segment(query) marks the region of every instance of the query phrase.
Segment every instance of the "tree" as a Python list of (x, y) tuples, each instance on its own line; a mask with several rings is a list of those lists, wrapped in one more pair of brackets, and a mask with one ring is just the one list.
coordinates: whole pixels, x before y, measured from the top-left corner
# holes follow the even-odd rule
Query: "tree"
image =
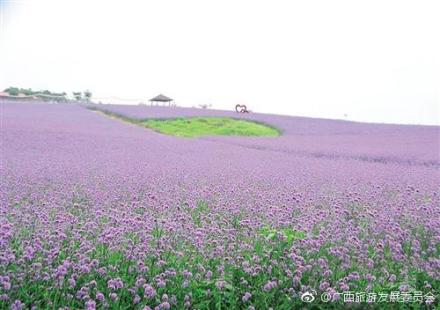
[(203, 109), (207, 109), (211, 107), (213, 105), (211, 104), (199, 104), (199, 107)]
[(25, 95), (29, 96), (33, 95), (34, 92), (33, 92), (31, 88), (27, 89), (23, 89), (21, 90)]
[(73, 92), (73, 94), (74, 98), (78, 101), (81, 101), (82, 99), (82, 93), (80, 92)]
[(18, 96), (19, 94), (19, 88), (15, 87), (10, 87), (6, 89), (5, 88), (5, 93), (6, 91), (9, 95), (14, 96)]
[(90, 101), (90, 100), (92, 96), (92, 92), (88, 90), (85, 90), (84, 92), (84, 96), (86, 101)]

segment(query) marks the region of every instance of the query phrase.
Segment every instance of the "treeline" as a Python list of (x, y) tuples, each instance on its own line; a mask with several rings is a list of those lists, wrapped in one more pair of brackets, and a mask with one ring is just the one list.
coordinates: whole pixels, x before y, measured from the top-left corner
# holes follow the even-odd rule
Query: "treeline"
[(90, 101), (92, 96), (92, 93), (88, 90), (87, 90), (83, 92), (74, 92), (72, 93), (75, 100), (80, 101), (84, 101), (82, 100), (89, 101)]
[[(69, 99), (66, 92), (52, 92), (48, 90), (43, 90), (35, 91), (30, 88), (26, 88), (10, 87), (3, 91), (7, 93), (11, 96), (33, 96), (45, 100), (66, 101), (70, 100)], [(92, 97), (92, 91), (86, 90), (82, 92), (72, 92), (72, 98), (78, 101), (85, 101), (89, 102)]]
[(10, 87), (4, 90), (4, 92), (5, 92), (12, 96), (18, 96), (21, 94), (28, 96), (41, 95), (39, 94), (54, 96), (65, 96), (68, 94), (64, 92), (60, 93), (52, 92), (48, 90), (35, 91), (30, 88), (26, 89), (27, 88)]

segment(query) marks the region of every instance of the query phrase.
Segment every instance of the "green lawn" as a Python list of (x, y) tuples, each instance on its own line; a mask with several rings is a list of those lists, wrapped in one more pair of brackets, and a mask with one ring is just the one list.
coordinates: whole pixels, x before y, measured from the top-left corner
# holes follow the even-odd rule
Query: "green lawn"
[(143, 120), (141, 124), (158, 132), (165, 134), (173, 135), (181, 137), (196, 137), (212, 135), (241, 136), (279, 136), (280, 132), (275, 128), (256, 122), (223, 117), (195, 117), (193, 118), (159, 119), (153, 119)]

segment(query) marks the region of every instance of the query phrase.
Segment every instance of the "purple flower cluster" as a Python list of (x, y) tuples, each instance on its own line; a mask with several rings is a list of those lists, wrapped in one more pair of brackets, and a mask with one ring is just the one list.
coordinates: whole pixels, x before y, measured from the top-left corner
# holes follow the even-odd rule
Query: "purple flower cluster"
[[(12, 102), (1, 102), (0, 265), (0, 306), (16, 309), (35, 306), (30, 292), (44, 291), (43, 284), (60, 293), (36, 304), (39, 308), (53, 308), (50, 303), (64, 300), (69, 307), (92, 309), (129, 302), (139, 308), (164, 309), (194, 306), (202, 298), (209, 300), (231, 293), (232, 273), (236, 269), (241, 287), (235, 299), (249, 307), (251, 303), (280, 291), (292, 301), (309, 288), (334, 295), (345, 290), (396, 287), (408, 292), (422, 279), (425, 290), (432, 291), (433, 282), (440, 279), (439, 245), (440, 241), (440, 128), (435, 126), (416, 126), (371, 124), (259, 114), (237, 114), (233, 112), (193, 109), (126, 106), (105, 106), (107, 110), (137, 118), (167, 118), (185, 116), (229, 116), (249, 119), (274, 125), (284, 131), (281, 137), (207, 137), (187, 139), (164, 135), (112, 119), (78, 105)], [(276, 232), (268, 236), (261, 233), (265, 226)], [(204, 294), (193, 288), (203, 286)], [(299, 231), (305, 235), (288, 235)], [(176, 295), (176, 286), (183, 291)]]

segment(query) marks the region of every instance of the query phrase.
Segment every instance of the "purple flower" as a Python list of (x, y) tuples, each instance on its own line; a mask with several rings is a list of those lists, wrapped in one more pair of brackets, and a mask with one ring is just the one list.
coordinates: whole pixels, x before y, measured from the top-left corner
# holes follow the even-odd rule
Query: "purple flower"
[(138, 304), (141, 300), (141, 297), (139, 295), (135, 295), (133, 302), (134, 304)]
[(400, 285), (399, 290), (402, 292), (407, 292), (409, 289), (409, 285), (405, 284), (401, 284), (403, 285)]
[(2, 283), (3, 288), (6, 292), (7, 291), (11, 289), (11, 283), (6, 281)]
[(267, 292), (271, 290), (277, 286), (277, 282), (275, 281), (268, 281), (263, 287), (263, 291)]
[(373, 282), (377, 279), (376, 278), (374, 275), (368, 274), (366, 276), (365, 274), (365, 279), (369, 282)]
[(206, 273), (205, 277), (207, 277), (205, 278), (209, 280), (212, 276), (213, 275), (212, 271), (208, 270)]
[(99, 292), (96, 294), (96, 299), (101, 302), (103, 302), (105, 299), (105, 297), (103, 293)]
[(150, 299), (155, 297), (156, 295), (156, 291), (151, 285), (147, 284), (145, 284), (144, 287), (144, 295), (148, 298)]
[(247, 292), (243, 295), (242, 300), (243, 302), (247, 302), (252, 296), (252, 294), (248, 292)]
[(68, 279), (68, 284), (71, 289), (75, 288), (76, 284), (76, 283), (75, 279), (71, 278)]
[(19, 300), (15, 300), (13, 304), (11, 306), (11, 310), (20, 310), (25, 308), (25, 304), (23, 303)]
[(223, 280), (218, 280), (220, 281), (216, 281), (215, 285), (217, 288), (217, 289), (221, 290), (228, 284), (227, 282)]
[(320, 283), (319, 288), (321, 291), (325, 291), (330, 285), (328, 282), (324, 281)]
[(170, 309), (171, 306), (170, 305), (168, 302), (163, 302), (159, 305), (159, 309), (163, 309), (167, 310)]
[(96, 308), (96, 302), (93, 300), (91, 299), (87, 301), (85, 305), (86, 305), (86, 309), (89, 310), (95, 310)]
[(158, 287), (160, 288), (164, 288), (166, 285), (166, 281), (162, 280), (163, 279), (158, 279), (157, 284)]

